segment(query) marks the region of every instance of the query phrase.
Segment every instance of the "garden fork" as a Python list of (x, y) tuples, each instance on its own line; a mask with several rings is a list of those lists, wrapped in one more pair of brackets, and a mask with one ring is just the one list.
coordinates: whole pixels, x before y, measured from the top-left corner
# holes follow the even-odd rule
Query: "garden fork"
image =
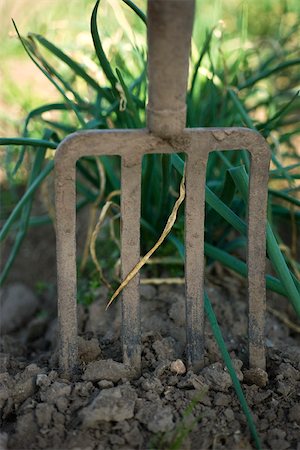
[[(57, 252), (59, 339), (59, 361), (61, 372), (70, 377), (78, 362), (77, 337), (77, 322), (76, 241), (75, 237), (76, 225), (75, 192), (76, 161), (83, 156), (121, 155), (121, 258), (123, 279), (130, 272), (140, 259), (141, 162), (145, 154), (185, 152), (186, 156), (185, 252), (186, 324), (186, 353), (188, 366), (197, 371), (203, 366), (204, 354), (204, 221), (206, 166), (210, 151), (247, 149), (251, 155), (251, 169), (248, 211), (248, 284), (249, 318), (248, 334), (250, 366), (265, 369), (264, 327), (265, 323), (265, 272), (266, 240), (265, 231), (267, 196), (267, 187), (270, 152), (267, 143), (257, 132), (244, 128), (185, 128), (186, 112), (186, 96), (189, 56), (194, 10), (194, 0), (148, 0), (148, 53), (149, 99), (147, 110), (147, 128), (135, 130), (92, 130), (73, 133), (60, 144), (55, 157), (56, 182)], [(138, 376), (141, 370), (141, 334), (139, 280), (138, 275), (124, 288), (122, 306), (122, 332), (123, 364), (131, 367), (133, 376)]]

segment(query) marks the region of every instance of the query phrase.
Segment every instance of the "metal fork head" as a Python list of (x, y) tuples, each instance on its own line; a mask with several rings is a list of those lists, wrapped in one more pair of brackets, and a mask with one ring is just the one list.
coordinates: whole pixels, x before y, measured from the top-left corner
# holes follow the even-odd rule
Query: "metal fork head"
[[(243, 128), (218, 128), (184, 129), (186, 108), (185, 101), (189, 52), (194, 10), (194, 0), (148, 0), (148, 45), (149, 101), (147, 109), (147, 130), (115, 130), (78, 132), (66, 138), (58, 148), (55, 159), (56, 175), (56, 187), (58, 306), (60, 354), (60, 367), (65, 376), (70, 376), (77, 363), (76, 264), (75, 221), (75, 191), (76, 161), (82, 156), (121, 155), (121, 214), (122, 218), (121, 245), (122, 277), (126, 276), (140, 259), (140, 228), (141, 162), (144, 155), (154, 153), (172, 153), (183, 152), (187, 154), (186, 169), (185, 250), (186, 312), (187, 359), (189, 366), (196, 370), (202, 367), (204, 351), (204, 311), (203, 306), (204, 284), (204, 217), (206, 165), (209, 152), (219, 150), (248, 149), (251, 155), (251, 172), (249, 194), (248, 229), (249, 345), (249, 360), (251, 366), (265, 368), (264, 337), (265, 309), (265, 223), (267, 199), (267, 187), (270, 152), (265, 140), (255, 131)], [(139, 277), (135, 276), (123, 291), (122, 312), (123, 316), (122, 327), (123, 362), (131, 367), (133, 376), (138, 375), (141, 369), (141, 342), (139, 292)]]
[[(187, 129), (172, 139), (164, 139), (151, 133), (147, 129), (141, 130), (87, 131), (74, 134), (65, 139), (57, 151), (55, 161), (56, 175), (57, 255), (59, 330), (60, 334), (60, 368), (69, 377), (77, 363), (76, 272), (76, 250), (75, 231), (76, 225), (75, 194), (75, 169), (76, 161), (83, 156), (121, 155), (121, 214), (122, 218), (121, 245), (122, 274), (124, 278), (140, 259), (140, 221), (141, 163), (143, 155), (154, 153), (170, 153), (184, 152), (187, 156), (186, 168), (185, 249), (187, 359), (190, 366), (196, 370), (202, 367), (204, 352), (204, 319), (203, 306), (204, 284), (204, 213), (206, 162), (210, 151), (223, 150), (248, 149), (251, 155), (251, 172), (249, 193), (248, 234), (249, 350), (249, 361), (251, 366), (265, 368), (264, 338), (265, 308), (265, 223), (267, 199), (267, 186), (270, 152), (265, 140), (255, 131), (242, 128), (205, 128), (201, 129)], [(139, 295), (139, 279), (137, 275), (124, 290), (122, 305), (123, 318), (122, 323), (123, 363), (132, 367), (134, 375), (140, 373), (141, 363), (141, 341)]]

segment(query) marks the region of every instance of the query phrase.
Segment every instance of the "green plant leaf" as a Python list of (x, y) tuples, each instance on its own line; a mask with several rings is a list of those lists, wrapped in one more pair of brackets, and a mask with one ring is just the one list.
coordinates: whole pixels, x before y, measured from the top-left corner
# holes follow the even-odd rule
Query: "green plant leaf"
[(53, 150), (57, 148), (57, 144), (54, 142), (47, 140), (43, 139), (39, 139), (25, 138), (16, 137), (14, 138), (0, 138), (0, 145), (4, 146), (17, 145), (22, 145), (41, 148), (46, 148), (53, 149)]
[(61, 61), (62, 61), (72, 69), (75, 74), (83, 79), (90, 86), (98, 92), (105, 98), (109, 101), (111, 101), (111, 97), (105, 89), (101, 88), (94, 78), (91, 77), (82, 66), (75, 61), (67, 55), (60, 49), (52, 43), (42, 36), (38, 34), (32, 34), (37, 40), (37, 41), (53, 54)]
[(208, 318), (216, 341), (233, 383), (233, 385), (240, 403), (242, 409), (246, 417), (247, 423), (253, 439), (257, 448), (257, 449), (261, 449), (261, 442), (251, 413), (245, 397), (240, 383), (237, 376), (227, 349), (220, 329), (214, 312), (209, 298), (205, 291), (204, 302), (204, 307)]
[(91, 33), (97, 57), (102, 68), (113, 89), (117, 92), (115, 88), (117, 80), (112, 70), (108, 60), (104, 52), (101, 42), (97, 24), (97, 14), (100, 1), (101, 0), (97, 0), (92, 13), (90, 26), (91, 28)]
[(131, 0), (121, 0), (132, 9), (144, 23), (145, 24), (147, 25), (147, 20), (146, 16)]
[(64, 98), (66, 102), (74, 112), (78, 120), (82, 127), (86, 126), (85, 125), (84, 119), (82, 117), (76, 105), (66, 96), (64, 91), (63, 90), (58, 84), (48, 73), (36, 60), (32, 55), (25, 40), (21, 36), (15, 23), (13, 19), (12, 21), (15, 29), (19, 39), (24, 49), (30, 58), (34, 63), (46, 77), (56, 88), (61, 94)]
[[(287, 294), (293, 306), (296, 313), (300, 318), (300, 293), (297, 288), (291, 273), (282, 254), (271, 227), (267, 221), (267, 252), (280, 280), (285, 288)], [(247, 204), (249, 179), (244, 167), (237, 167), (230, 170), (230, 172), (242, 196), (245, 203)]]
[(295, 65), (300, 65), (300, 60), (299, 58), (291, 60), (285, 61), (274, 67), (273, 68), (262, 71), (247, 80), (243, 83), (238, 86), (239, 91), (240, 90), (251, 87), (252, 86), (259, 81), (266, 78), (270, 77), (270, 76), (287, 68), (291, 67)]
[[(32, 207), (34, 195), (34, 190), (32, 194), (27, 203), (23, 207), (21, 217), (19, 223), (19, 229), (14, 243), (0, 277), (0, 286), (2, 285), (6, 278), (9, 272), (20, 249), (26, 235), (27, 231)], [(43, 163), (45, 158), (46, 150), (45, 148), (40, 148), (40, 151), (36, 152), (35, 151), (34, 160), (31, 171), (28, 181), (27, 186), (27, 192), (33, 184), (41, 171)], [(43, 138), (46, 140), (51, 139), (53, 132), (50, 130), (45, 130)]]
[(0, 243), (4, 240), (11, 228), (11, 227), (21, 212), (24, 206), (31, 198), (33, 194), (43, 181), (49, 174), (54, 168), (54, 160), (50, 160), (40, 173), (30, 185), (23, 196), (13, 210), (9, 217), (6, 221), (0, 233)]

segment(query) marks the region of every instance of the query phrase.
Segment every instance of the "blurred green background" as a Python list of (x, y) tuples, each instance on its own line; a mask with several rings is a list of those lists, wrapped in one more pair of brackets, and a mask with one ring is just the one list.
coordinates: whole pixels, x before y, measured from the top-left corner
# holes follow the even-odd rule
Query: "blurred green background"
[[(101, 78), (98, 67), (92, 59), (93, 45), (89, 29), (90, 16), (94, 5), (94, 0), (74, 0), (67, 2), (59, 0), (41, 0), (37, 2), (30, 0), (0, 0), (1, 25), (0, 30), (0, 136), (16, 135), (20, 128), (21, 123), (28, 111), (43, 103), (59, 100), (59, 94), (27, 57), (18, 39), (12, 23), (11, 18), (15, 20), (21, 34), (25, 36), (29, 32), (41, 34), (73, 57), (79, 62), (89, 67), (92, 74)], [(206, 31), (219, 24), (220, 30), (216, 30), (216, 38), (221, 30), (226, 34), (226, 48), (236, 54), (239, 48), (255, 47), (258, 39), (267, 41), (269, 49), (280, 52), (279, 38), (299, 22), (300, 4), (299, 0), (219, 0), (211, 1), (196, 0), (196, 18), (194, 28), (194, 49), (199, 47), (204, 40)], [(146, 28), (133, 12), (120, 0), (101, 0), (99, 11), (101, 19), (100, 31), (104, 50), (110, 55), (121, 53), (128, 63), (132, 57), (132, 43), (136, 43), (140, 48), (146, 49)], [(135, 3), (146, 12), (146, 0), (137, 0)], [(293, 37), (299, 42), (299, 33)]]

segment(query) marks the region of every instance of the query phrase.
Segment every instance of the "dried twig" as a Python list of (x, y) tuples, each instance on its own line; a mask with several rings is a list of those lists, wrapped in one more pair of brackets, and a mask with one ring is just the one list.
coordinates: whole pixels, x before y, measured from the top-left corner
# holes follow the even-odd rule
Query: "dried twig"
[(163, 242), (167, 236), (170, 232), (176, 220), (179, 208), (183, 201), (185, 197), (185, 171), (180, 184), (180, 189), (179, 196), (168, 219), (165, 227), (161, 235), (158, 240), (155, 244), (148, 252), (136, 265), (129, 273), (114, 293), (108, 303), (106, 309), (109, 307), (114, 300), (122, 291), (127, 285), (138, 273), (141, 269), (146, 263), (152, 255), (159, 247)]

